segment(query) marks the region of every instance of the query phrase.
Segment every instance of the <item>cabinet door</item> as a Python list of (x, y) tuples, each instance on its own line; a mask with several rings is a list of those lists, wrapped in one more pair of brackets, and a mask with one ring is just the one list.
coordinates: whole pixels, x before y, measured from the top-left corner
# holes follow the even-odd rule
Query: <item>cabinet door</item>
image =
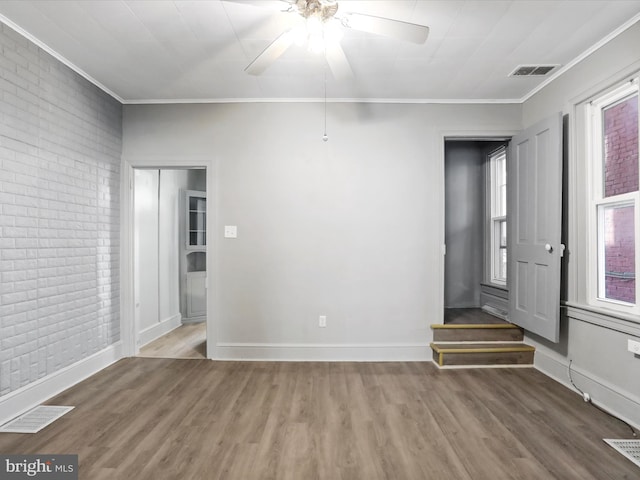
[(186, 205), (187, 209), (186, 226), (187, 233), (186, 238), (186, 246), (188, 250), (200, 249), (204, 249), (206, 245), (206, 192), (186, 191)]
[(188, 272), (186, 278), (186, 298), (187, 318), (206, 316), (206, 272)]

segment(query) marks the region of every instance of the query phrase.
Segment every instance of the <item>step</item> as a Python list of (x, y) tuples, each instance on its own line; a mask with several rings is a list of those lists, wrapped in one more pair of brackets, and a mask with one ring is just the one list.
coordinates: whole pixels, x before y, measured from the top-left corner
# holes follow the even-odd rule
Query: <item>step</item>
[(519, 365), (532, 365), (534, 356), (535, 348), (520, 342), (480, 343), (440, 343), (432, 342), (430, 345), (433, 351), (433, 358), (435, 363), (439, 366), (483, 366), (492, 365), (496, 366)]
[(436, 342), (447, 342), (481, 341), (517, 342), (523, 340), (523, 330), (519, 327), (515, 325), (507, 323), (502, 323), (498, 324), (437, 324), (431, 325), (433, 332), (433, 340)]

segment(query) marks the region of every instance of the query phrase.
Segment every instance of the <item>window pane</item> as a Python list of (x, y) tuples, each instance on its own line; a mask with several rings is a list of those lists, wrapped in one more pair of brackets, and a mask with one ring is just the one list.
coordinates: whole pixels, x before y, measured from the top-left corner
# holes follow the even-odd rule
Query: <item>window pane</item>
[(507, 255), (506, 248), (506, 233), (507, 229), (506, 224), (507, 205), (506, 190), (507, 179), (506, 172), (506, 148), (503, 147), (489, 154), (491, 181), (490, 189), (491, 209), (491, 227), (492, 231), (491, 236), (491, 281), (503, 284), (506, 282), (506, 259)]
[(638, 94), (603, 109), (603, 134), (604, 178), (604, 196), (608, 197), (638, 190)]
[(604, 271), (604, 289), (604, 298), (635, 303), (635, 245), (634, 222), (634, 206), (608, 206), (603, 208), (602, 220), (604, 224), (601, 228), (603, 233), (601, 237), (604, 245), (600, 246), (604, 249)]
[(506, 248), (507, 244), (507, 227), (506, 220), (502, 220), (501, 222), (500, 220), (500, 237), (499, 244), (501, 248)]
[(495, 198), (495, 204), (493, 207), (494, 216), (506, 216), (506, 149), (502, 149), (492, 154), (491, 159), (493, 163), (494, 177), (494, 184), (493, 186)]

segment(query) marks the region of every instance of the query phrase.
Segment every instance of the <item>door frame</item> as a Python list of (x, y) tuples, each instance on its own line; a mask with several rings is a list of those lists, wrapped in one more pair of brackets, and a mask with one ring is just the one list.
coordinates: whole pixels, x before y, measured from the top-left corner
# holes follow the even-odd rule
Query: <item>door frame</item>
[(152, 157), (123, 158), (122, 162), (120, 198), (121, 202), (121, 245), (120, 270), (121, 274), (120, 285), (120, 334), (123, 356), (130, 357), (139, 354), (137, 342), (138, 334), (135, 313), (135, 304), (134, 263), (135, 259), (134, 238), (134, 169), (178, 169), (201, 168), (206, 170), (207, 210), (206, 229), (208, 250), (206, 259), (207, 279), (207, 314), (206, 327), (207, 347), (206, 358), (211, 359), (215, 358), (216, 350), (214, 338), (215, 328), (215, 292), (214, 257), (216, 253), (213, 241), (215, 237), (215, 208), (214, 201), (215, 183), (214, 174), (215, 168), (213, 159), (207, 157), (185, 158), (181, 159)]
[(505, 139), (510, 139), (522, 130), (520, 129), (510, 130), (502, 129), (497, 130), (444, 130), (439, 132), (439, 137), (437, 158), (439, 158), (439, 173), (441, 189), (440, 194), (440, 204), (439, 206), (441, 239), (440, 237), (441, 252), (440, 259), (438, 263), (438, 278), (440, 279), (439, 286), (437, 311), (439, 320), (436, 322), (443, 324), (444, 320), (445, 270), (446, 240), (445, 233), (446, 222), (445, 199), (445, 142), (450, 140), (471, 141), (487, 141)]

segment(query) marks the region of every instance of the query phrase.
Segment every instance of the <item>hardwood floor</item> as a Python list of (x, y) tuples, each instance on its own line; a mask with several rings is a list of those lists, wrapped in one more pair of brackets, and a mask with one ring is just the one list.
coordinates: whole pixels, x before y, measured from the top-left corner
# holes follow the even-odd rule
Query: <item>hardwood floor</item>
[(277, 363), (131, 358), (122, 360), (51, 400), (52, 404), (77, 406), (74, 410), (36, 435), (0, 434), (0, 453), (78, 453), (80, 479), (228, 479), (329, 479), (449, 479), (453, 480), (540, 479), (620, 480), (640, 478), (640, 469), (602, 442), (602, 438), (629, 438), (629, 429), (583, 402), (581, 397), (533, 369), (440, 371), (431, 363)]
[(509, 323), (504, 320), (488, 313), (479, 308), (445, 308), (444, 313), (444, 324), (500, 324)]
[(198, 323), (184, 324), (141, 348), (138, 357), (168, 358), (206, 359), (206, 322)]

